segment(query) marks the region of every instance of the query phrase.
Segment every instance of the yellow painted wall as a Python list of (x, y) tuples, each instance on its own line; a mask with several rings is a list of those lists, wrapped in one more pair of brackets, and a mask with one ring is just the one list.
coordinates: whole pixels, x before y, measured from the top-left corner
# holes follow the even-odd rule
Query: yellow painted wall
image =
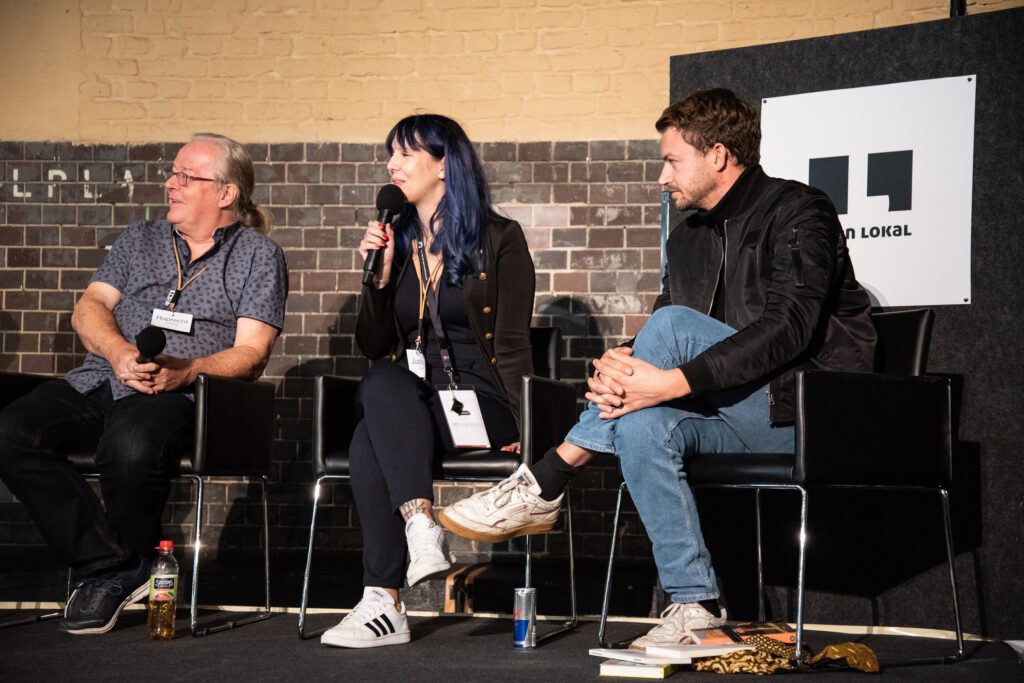
[[(464, 121), (471, 136), (479, 140), (522, 140), (631, 139), (651, 136), (651, 122), (667, 103), (669, 56), (948, 18), (950, 0), (36, 0), (0, 0), (0, 139), (121, 143), (183, 139), (200, 128), (221, 131), (245, 141), (379, 141), (395, 120), (418, 109), (446, 113)], [(970, 0), (968, 13), (1024, 5), (1024, 0)]]

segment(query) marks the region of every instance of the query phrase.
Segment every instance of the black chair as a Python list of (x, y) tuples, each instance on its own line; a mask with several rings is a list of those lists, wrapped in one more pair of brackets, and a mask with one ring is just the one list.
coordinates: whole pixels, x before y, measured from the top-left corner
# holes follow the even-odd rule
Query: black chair
[[(195, 384), (195, 438), (192, 448), (181, 455), (177, 476), (190, 479), (195, 483), (195, 502), (196, 512), (190, 608), (190, 629), (193, 636), (203, 636), (271, 617), (269, 565), (269, 528), (268, 524), (267, 483), (272, 451), (274, 416), (274, 386), (266, 382), (254, 382), (200, 375)], [(197, 606), (201, 544), (203, 489), (204, 479), (212, 477), (239, 477), (259, 479), (262, 494), (265, 607), (256, 615), (206, 628), (199, 628), (197, 624)], [(41, 376), (0, 372), (0, 408), (50, 378)], [(98, 476), (94, 451), (69, 452), (68, 457), (79, 472), (90, 479)], [(35, 617), (31, 620), (5, 624), (10, 626), (62, 616), (62, 611)]]
[[(471, 451), (444, 458), (435, 474), (436, 480), (470, 482), (498, 482), (512, 474), (523, 463), (530, 463), (550, 447), (559, 443), (577, 419), (576, 392), (571, 385), (557, 380), (560, 364), (560, 331), (555, 328), (530, 328), (535, 371), (548, 376), (523, 376), (520, 421), (521, 453), (496, 450)], [(305, 628), (319, 497), (324, 483), (349, 480), (348, 448), (357, 420), (355, 398), (358, 381), (328, 376), (317, 376), (314, 386), (314, 413), (313, 466), (316, 479), (313, 494), (313, 506), (298, 628), (299, 637), (305, 639), (320, 635), (326, 628), (306, 633)], [(577, 618), (571, 496), (566, 494), (566, 529), (568, 537), (571, 611), (570, 619), (558, 627), (538, 636), (538, 642), (576, 627)], [(525, 586), (532, 586), (531, 543), (528, 535), (525, 542)]]
[[(951, 481), (953, 433), (951, 379), (924, 375), (934, 314), (929, 308), (872, 314), (879, 340), (874, 373), (807, 371), (798, 374), (796, 391), (795, 454), (766, 454), (756, 453), (695, 455), (687, 461), (687, 475), (691, 487), (755, 489), (759, 618), (765, 618), (762, 555), (760, 491), (765, 490), (793, 490), (801, 495), (796, 623), (797, 658), (803, 653), (803, 636), (808, 507), (808, 489), (822, 487), (861, 488), (875, 490), (906, 490), (932, 492), (940, 497), (952, 593), (957, 643), (957, 652), (940, 660), (949, 663), (962, 659), (964, 651), (962, 626), (958, 601), (947, 488)], [(619, 487), (598, 639), (606, 647), (605, 633), (621, 504), (626, 482)], [(934, 660), (911, 660), (916, 663)]]

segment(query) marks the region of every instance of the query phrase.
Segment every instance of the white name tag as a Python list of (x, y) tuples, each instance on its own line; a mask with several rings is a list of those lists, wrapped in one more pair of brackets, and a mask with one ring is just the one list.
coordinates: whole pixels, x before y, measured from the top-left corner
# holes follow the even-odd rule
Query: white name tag
[(406, 351), (408, 368), (421, 379), (426, 379), (426, 367), (425, 358), (421, 351), (414, 348), (408, 348)]
[(154, 309), (151, 321), (151, 325), (162, 328), (187, 334), (190, 333), (193, 321), (193, 315), (179, 312), (162, 309)]
[(454, 446), (462, 448), (491, 448), (490, 443), (475, 392), (471, 389), (439, 389), (438, 390)]

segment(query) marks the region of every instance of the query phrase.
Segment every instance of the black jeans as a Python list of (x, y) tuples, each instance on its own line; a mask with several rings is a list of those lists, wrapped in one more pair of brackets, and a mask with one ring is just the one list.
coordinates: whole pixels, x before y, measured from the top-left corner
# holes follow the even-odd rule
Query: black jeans
[[(52, 380), (0, 410), (0, 479), (26, 507), (51, 550), (80, 577), (116, 566), (135, 554), (150, 557), (161, 537), (161, 518), (172, 476), (177, 472), (180, 455), (191, 446), (194, 430), (194, 403), (186, 394), (172, 393), (152, 395), (134, 394), (115, 402), (106, 383), (85, 396), (62, 380)], [(95, 451), (105, 510), (85, 478), (69, 463), (68, 453)]]
[[(399, 589), (403, 583), (407, 548), (402, 517), (398, 512), (399, 505), (417, 498), (433, 500), (433, 470), (436, 458), (455, 452), (437, 393), (406, 368), (382, 360), (372, 366), (359, 385), (359, 400), (363, 415), (355, 430), (349, 451), (351, 480), (363, 536), (364, 585)], [(491, 446), (497, 448), (518, 440), (518, 427), (511, 411), (502, 401), (477, 393)]]

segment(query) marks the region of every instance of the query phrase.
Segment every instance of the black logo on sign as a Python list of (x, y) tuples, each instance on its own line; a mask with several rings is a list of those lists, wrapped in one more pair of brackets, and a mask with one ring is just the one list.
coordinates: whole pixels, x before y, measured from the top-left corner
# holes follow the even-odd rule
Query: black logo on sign
[[(889, 212), (912, 209), (913, 149), (868, 154), (867, 187), (867, 196), (887, 196), (889, 200)], [(838, 214), (848, 214), (849, 176), (849, 156), (814, 158), (809, 160), (809, 180), (808, 184), (825, 192), (832, 200)]]

